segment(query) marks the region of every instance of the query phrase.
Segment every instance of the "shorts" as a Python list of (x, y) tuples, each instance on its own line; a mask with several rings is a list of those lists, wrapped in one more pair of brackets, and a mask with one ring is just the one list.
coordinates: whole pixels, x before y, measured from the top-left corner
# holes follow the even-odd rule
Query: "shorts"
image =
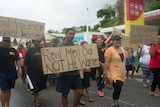
[(15, 80), (17, 79), (17, 73), (6, 74), (2, 74), (1, 72), (0, 77), (0, 87), (2, 91), (5, 90), (14, 88), (15, 84)]
[(46, 84), (47, 80), (47, 75), (41, 75), (37, 73), (37, 75), (33, 75), (29, 74), (29, 76), (33, 85), (34, 89), (33, 90), (32, 89), (33, 93), (37, 93), (47, 88)]
[(82, 79), (82, 82), (83, 88), (86, 88), (90, 87), (90, 82), (89, 78), (86, 78)]
[(71, 88), (72, 89), (76, 89), (77, 90), (82, 89), (82, 82), (79, 74), (71, 76), (59, 75), (57, 78), (57, 82), (56, 91), (61, 92), (63, 94), (68, 94)]
[(135, 66), (131, 65), (127, 65), (129, 66), (126, 66), (126, 71), (133, 70), (135, 70)]

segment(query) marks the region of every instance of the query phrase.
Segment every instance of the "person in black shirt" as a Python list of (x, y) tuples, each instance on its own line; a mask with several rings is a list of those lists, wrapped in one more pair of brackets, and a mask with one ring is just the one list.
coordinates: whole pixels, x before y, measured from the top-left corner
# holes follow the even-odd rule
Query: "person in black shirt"
[(103, 45), (103, 39), (102, 41), (101, 37), (97, 37), (96, 41), (98, 53), (99, 59), (100, 67), (98, 67), (94, 70), (98, 70), (97, 83), (98, 88), (98, 92), (99, 96), (103, 97), (104, 95), (104, 93), (102, 89), (104, 88), (103, 72), (103, 68), (102, 67), (105, 61), (104, 58), (105, 47)]
[[(2, 45), (4, 46), (0, 47), (0, 83), (1, 93), (0, 91), (1, 103), (2, 107), (10, 107), (10, 103), (11, 89), (14, 88), (15, 82), (16, 79), (18, 78), (15, 64), (16, 61), (17, 66), (20, 68), (21, 68), (20, 66), (19, 57), (17, 51), (13, 48), (11, 46), (11, 41), (9, 37), (3, 37)], [(21, 69), (19, 69), (18, 73), (19, 72), (21, 75)]]
[[(35, 46), (31, 48), (27, 51), (26, 56), (24, 62), (24, 67), (26, 74), (28, 74), (32, 82), (33, 86), (34, 87), (32, 91), (34, 96), (34, 100), (36, 104), (36, 107), (40, 107), (39, 94), (40, 91), (45, 89), (46, 87), (47, 75), (43, 75), (42, 61), (41, 56), (41, 46), (40, 44), (41, 40), (32, 40), (32, 41), (34, 45)], [(42, 40), (45, 42), (45, 39)]]

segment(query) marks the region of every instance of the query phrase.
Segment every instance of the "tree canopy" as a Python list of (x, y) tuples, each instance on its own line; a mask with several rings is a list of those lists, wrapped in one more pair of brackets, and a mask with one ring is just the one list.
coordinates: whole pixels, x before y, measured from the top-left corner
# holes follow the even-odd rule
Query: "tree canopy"
[(150, 6), (150, 10), (153, 10), (160, 9), (160, 0), (156, 0), (156, 2), (155, 2)]

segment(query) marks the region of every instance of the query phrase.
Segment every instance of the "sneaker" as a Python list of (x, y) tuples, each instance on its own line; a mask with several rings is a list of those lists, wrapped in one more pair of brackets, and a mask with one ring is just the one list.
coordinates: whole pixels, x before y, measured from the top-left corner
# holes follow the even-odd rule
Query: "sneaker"
[(100, 91), (99, 94), (100, 97), (103, 97), (104, 96), (104, 92), (102, 91)]

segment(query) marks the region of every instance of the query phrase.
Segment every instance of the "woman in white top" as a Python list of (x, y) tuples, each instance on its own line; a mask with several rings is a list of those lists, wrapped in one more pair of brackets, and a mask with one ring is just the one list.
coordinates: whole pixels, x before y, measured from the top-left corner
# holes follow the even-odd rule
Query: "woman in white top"
[(148, 87), (147, 80), (148, 76), (149, 77), (150, 83), (149, 85), (151, 85), (153, 80), (153, 76), (154, 76), (152, 72), (151, 72), (149, 68), (150, 59), (149, 48), (150, 50), (150, 45), (144, 45), (140, 47), (138, 51), (138, 55), (140, 56), (139, 63), (140, 61), (140, 66), (142, 70), (143, 75), (142, 73), (143, 85), (144, 87)]

